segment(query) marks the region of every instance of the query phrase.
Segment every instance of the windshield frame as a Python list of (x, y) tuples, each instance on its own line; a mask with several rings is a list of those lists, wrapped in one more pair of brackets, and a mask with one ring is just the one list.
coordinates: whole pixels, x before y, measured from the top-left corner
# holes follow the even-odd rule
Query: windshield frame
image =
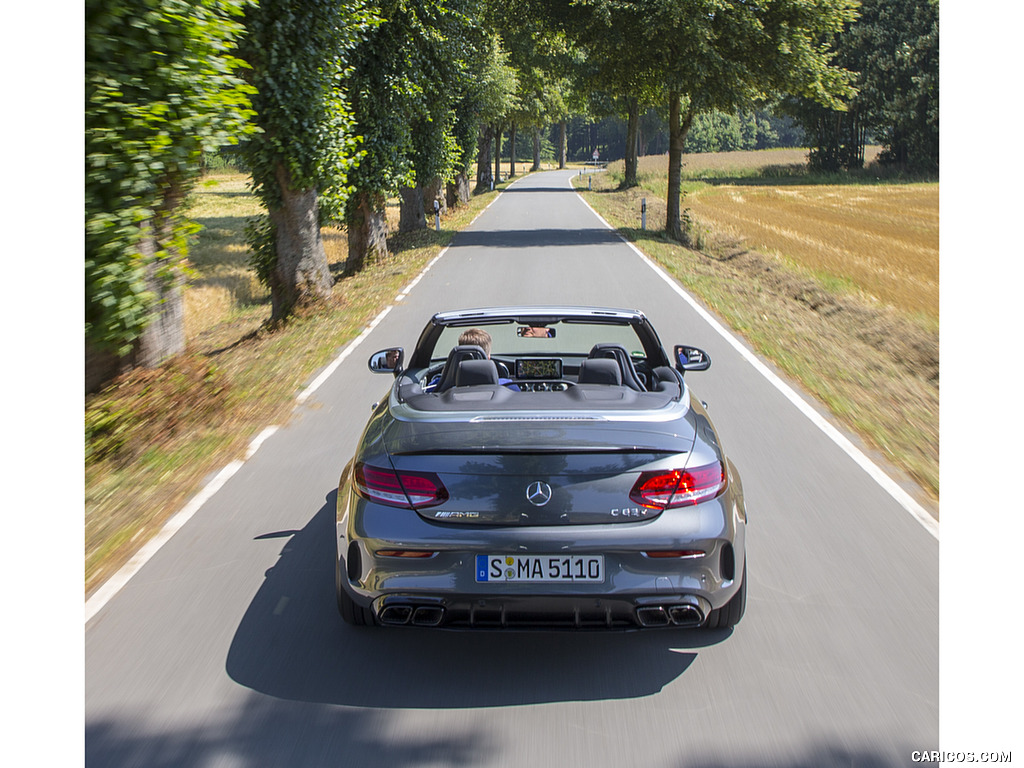
[[(445, 359), (452, 346), (446, 341), (439, 346), (438, 341), (450, 340), (452, 334), (445, 332), (451, 329), (461, 330), (473, 327), (487, 328), (501, 325), (570, 326), (574, 324), (615, 326), (631, 328), (649, 365), (654, 367), (671, 365), (657, 334), (645, 316), (637, 310), (572, 307), (524, 307), (520, 308), (496, 308), (459, 311), (435, 314), (422, 332), (409, 362), (409, 369), (422, 369)], [(505, 351), (496, 348), (492, 350), (495, 355), (512, 356), (585, 356), (590, 350), (563, 350), (548, 346), (553, 341), (557, 347), (559, 340), (557, 333), (554, 339), (529, 339), (537, 343), (538, 347)], [(627, 349), (634, 351), (636, 345), (628, 345)], [(605, 341), (617, 341), (613, 338)]]

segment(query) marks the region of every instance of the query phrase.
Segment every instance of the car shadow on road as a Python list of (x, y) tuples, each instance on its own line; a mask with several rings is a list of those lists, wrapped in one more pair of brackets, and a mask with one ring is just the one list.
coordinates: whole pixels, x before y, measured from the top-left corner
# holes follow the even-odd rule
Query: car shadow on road
[(278, 563), (270, 569), (240, 623), (228, 653), (226, 672), (239, 684), (268, 695), (298, 701), (385, 708), (466, 708), (507, 706), (547, 702), (625, 699), (655, 694), (684, 674), (698, 656), (694, 650), (723, 641), (730, 631), (668, 630), (641, 632), (505, 631), (462, 631), (409, 628), (358, 628), (344, 624), (336, 609), (334, 589), (335, 490), (303, 529), (296, 531), (267, 531), (260, 539), (280, 537), (284, 542)]

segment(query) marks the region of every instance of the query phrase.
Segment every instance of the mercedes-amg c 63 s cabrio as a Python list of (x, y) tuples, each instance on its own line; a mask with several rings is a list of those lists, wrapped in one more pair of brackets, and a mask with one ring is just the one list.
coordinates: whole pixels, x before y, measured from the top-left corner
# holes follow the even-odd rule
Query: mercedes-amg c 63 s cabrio
[(340, 613), (349, 624), (459, 628), (561, 627), (582, 629), (676, 627), (732, 628), (742, 617), (746, 603), (745, 512), (740, 475), (725, 454), (703, 404), (691, 394), (684, 373), (707, 369), (712, 361), (702, 349), (677, 344), (670, 359), (645, 315), (635, 310), (549, 306), (492, 308), (439, 313), (430, 319), (410, 355), (396, 346), (371, 355), (369, 370), (395, 377), (389, 392), (375, 407), (354, 456), (341, 475), (337, 507), (337, 597)]

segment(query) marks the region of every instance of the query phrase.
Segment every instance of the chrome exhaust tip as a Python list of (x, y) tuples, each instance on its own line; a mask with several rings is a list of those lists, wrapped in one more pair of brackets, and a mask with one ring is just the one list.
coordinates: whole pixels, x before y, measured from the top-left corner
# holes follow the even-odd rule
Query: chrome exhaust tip
[(663, 606), (645, 606), (636, 608), (636, 617), (640, 624), (645, 627), (666, 626), (670, 623), (670, 619)]
[(403, 625), (408, 624), (413, 615), (413, 607), (406, 605), (389, 605), (380, 610), (379, 619), (382, 624), (391, 625)]
[(439, 606), (417, 606), (412, 616), (412, 624), (418, 626), (423, 626), (436, 627), (442, 622), (444, 614), (444, 608)]
[(705, 619), (703, 612), (696, 606), (687, 604), (670, 606), (667, 611), (672, 623), (678, 626), (684, 626), (693, 627), (701, 625)]

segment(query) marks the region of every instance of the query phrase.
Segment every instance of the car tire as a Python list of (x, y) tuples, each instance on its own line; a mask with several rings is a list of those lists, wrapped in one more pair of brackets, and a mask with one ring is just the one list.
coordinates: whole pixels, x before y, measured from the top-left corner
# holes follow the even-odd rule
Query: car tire
[(377, 622), (371, 609), (362, 607), (355, 603), (342, 584), (340, 559), (336, 563), (336, 589), (337, 605), (340, 615), (347, 624), (355, 626), (375, 626)]
[(735, 626), (741, 619), (745, 612), (747, 588), (747, 574), (746, 561), (744, 564), (741, 584), (738, 591), (723, 607), (711, 611), (704, 628), (713, 629), (729, 629)]

